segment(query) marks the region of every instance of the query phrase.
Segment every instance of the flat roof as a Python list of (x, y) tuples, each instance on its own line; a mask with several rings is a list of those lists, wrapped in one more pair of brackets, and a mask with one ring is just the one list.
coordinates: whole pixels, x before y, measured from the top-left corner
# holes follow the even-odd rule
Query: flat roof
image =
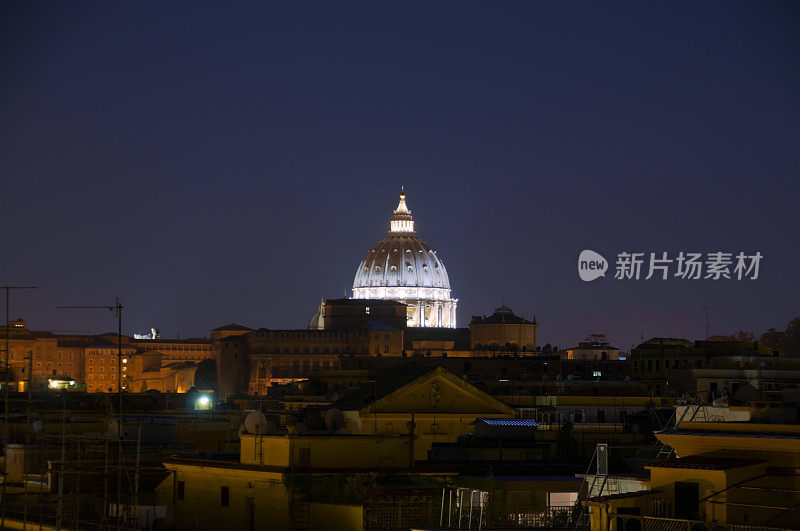
[(694, 455), (681, 458), (673, 458), (660, 461), (655, 461), (646, 466), (650, 468), (693, 469), (712, 470), (727, 470), (764, 463), (766, 461), (760, 459), (719, 457), (699, 455)]
[(595, 501), (600, 502), (610, 500), (650, 496), (661, 493), (659, 490), (642, 490), (644, 491), (639, 491), (624, 493), (593, 497), (588, 499), (589, 502)]
[(663, 431), (656, 433), (659, 435), (677, 435), (700, 436), (727, 437), (752, 438), (790, 439), (800, 439), (800, 434), (778, 433), (741, 432), (719, 431), (693, 431), (677, 429)]

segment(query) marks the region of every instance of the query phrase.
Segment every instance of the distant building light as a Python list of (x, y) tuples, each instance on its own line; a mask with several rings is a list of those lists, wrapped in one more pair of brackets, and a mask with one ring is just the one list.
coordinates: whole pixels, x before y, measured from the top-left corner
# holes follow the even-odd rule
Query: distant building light
[(594, 370), (596, 371), (593, 371), (593, 377), (600, 377), (602, 376), (602, 372), (598, 370)]
[(211, 399), (208, 395), (201, 395), (196, 399), (195, 408), (197, 410), (211, 410), (213, 403)]
[(76, 382), (71, 379), (63, 377), (54, 377), (48, 379), (48, 387), (51, 389), (69, 389), (74, 387)]
[(161, 338), (160, 331), (154, 328), (151, 328), (149, 333), (141, 334), (133, 333), (134, 339), (141, 340), (156, 340)]

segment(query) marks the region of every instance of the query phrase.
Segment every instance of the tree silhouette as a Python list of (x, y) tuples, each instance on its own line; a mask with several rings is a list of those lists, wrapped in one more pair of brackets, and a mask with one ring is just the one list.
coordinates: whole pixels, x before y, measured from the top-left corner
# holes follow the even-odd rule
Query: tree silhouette
[(797, 317), (788, 323), (785, 330), (781, 331), (771, 328), (760, 336), (760, 341), (772, 349), (780, 351), (784, 355), (800, 355), (800, 317)]
[(199, 363), (195, 371), (194, 378), (194, 388), (201, 389), (211, 390), (216, 389), (216, 385), (217, 373), (215, 360), (211, 359), (205, 359)]

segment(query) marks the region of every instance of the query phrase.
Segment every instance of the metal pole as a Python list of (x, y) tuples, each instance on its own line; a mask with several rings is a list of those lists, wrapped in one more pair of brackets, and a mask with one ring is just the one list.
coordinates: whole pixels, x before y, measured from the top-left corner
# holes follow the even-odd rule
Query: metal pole
[(452, 490), (449, 490), (449, 498), (448, 509), (449, 507), (448, 514), (448, 528), (451, 528), (452, 508)]
[(444, 506), (445, 494), (446, 489), (444, 487), (442, 490), (442, 496), (440, 514), (440, 519), (439, 526), (441, 527), (443, 523), (443, 510)]
[(64, 477), (64, 469), (66, 457), (66, 397), (63, 397), (62, 424), (61, 463), (60, 461), (59, 479), (56, 520), (57, 522), (57, 531), (61, 531), (61, 526), (63, 511), (63, 499)]
[(103, 478), (104, 476), (104, 485), (103, 508), (103, 513), (101, 519), (101, 529), (104, 529), (106, 519), (108, 512), (108, 439), (106, 439), (105, 444), (104, 471)]
[(7, 450), (8, 428), (9, 404), (9, 369), (10, 331), (10, 309), (9, 294), (10, 288), (5, 286), (6, 335), (5, 354), (4, 358), (5, 362), (4, 367), (5, 372), (4, 381), (4, 407), (3, 430), (3, 450), (4, 460), (2, 490), (0, 496), (2, 496), (2, 515), (0, 518), (0, 529), (5, 528), (6, 505), (7, 505), (6, 499), (7, 467), (8, 469)]
[(121, 368), (122, 362), (122, 306), (119, 301), (119, 298), (115, 298), (115, 307), (117, 312), (118, 324), (118, 362), (117, 383), (118, 405), (119, 420), (118, 427), (118, 445), (119, 451), (118, 455), (117, 478), (117, 494), (116, 529), (120, 529), (121, 523), (122, 480), (123, 452), (122, 448), (123, 428), (122, 403), (122, 372)]
[[(5, 351), (4, 362), (5, 362), (4, 389), (4, 408), (3, 431), (3, 455), (7, 456), (8, 432), (9, 402), (9, 371), (10, 339), (11, 335), (10, 318), (10, 290), (15, 289), (36, 289), (36, 286), (2, 286), (5, 291), (6, 331)], [(6, 507), (7, 503), (6, 490), (7, 468), (8, 462), (6, 461), (4, 465), (2, 486), (0, 492), (2, 508), (0, 518), (0, 530), (5, 528)]]
[(139, 510), (138, 506), (139, 490), (140, 469), (141, 455), (141, 442), (142, 428), (141, 419), (140, 419), (138, 427), (137, 447), (136, 462), (135, 474), (134, 491), (134, 502), (133, 504), (136, 518), (138, 519), (138, 514)]
[(459, 489), (457, 493), (458, 498), (459, 516), (458, 528), (461, 529), (462, 518), (463, 500), (463, 495), (464, 491), (463, 489)]
[(27, 530), (27, 511), (28, 497), (27, 482), (23, 476), (24, 499), (23, 510), (23, 530)]
[(74, 531), (77, 531), (80, 519), (80, 493), (81, 471), (81, 464), (80, 437), (76, 441), (76, 460), (78, 460), (78, 466), (75, 489), (76, 496), (75, 497), (75, 508)]
[[(123, 460), (122, 441), (123, 418), (122, 413), (122, 372), (121, 368), (122, 364), (122, 313), (123, 307), (117, 296), (114, 306), (60, 306), (59, 309), (105, 309), (116, 312), (118, 323), (118, 350), (117, 354), (118, 360), (117, 385), (118, 405), (118, 420), (117, 427), (118, 431), (117, 438), (118, 445), (117, 468), (117, 490), (115, 516), (115, 528), (119, 530), (121, 525), (122, 475)], [(105, 480), (106, 484), (104, 498), (107, 501), (107, 476)], [(105, 512), (103, 518), (105, 519)]]
[(469, 526), (467, 529), (472, 529), (472, 499), (475, 494), (475, 490), (470, 490), (472, 491), (469, 491)]
[(482, 523), (484, 504), (484, 492), (480, 492), (480, 509), (478, 526), (478, 530), (480, 531), (482, 528)]

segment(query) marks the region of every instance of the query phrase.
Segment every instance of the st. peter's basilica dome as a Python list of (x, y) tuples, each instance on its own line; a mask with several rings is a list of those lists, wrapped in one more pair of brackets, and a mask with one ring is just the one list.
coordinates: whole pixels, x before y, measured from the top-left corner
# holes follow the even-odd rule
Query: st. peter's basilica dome
[(353, 298), (395, 300), (408, 305), (408, 327), (433, 327), (456, 328), (456, 299), (452, 299), (449, 278), (443, 263), (435, 250), (417, 236), (410, 210), (406, 206), (405, 195), (401, 194), (398, 206), (393, 214), (388, 235), (369, 250), (356, 271), (353, 288)]

